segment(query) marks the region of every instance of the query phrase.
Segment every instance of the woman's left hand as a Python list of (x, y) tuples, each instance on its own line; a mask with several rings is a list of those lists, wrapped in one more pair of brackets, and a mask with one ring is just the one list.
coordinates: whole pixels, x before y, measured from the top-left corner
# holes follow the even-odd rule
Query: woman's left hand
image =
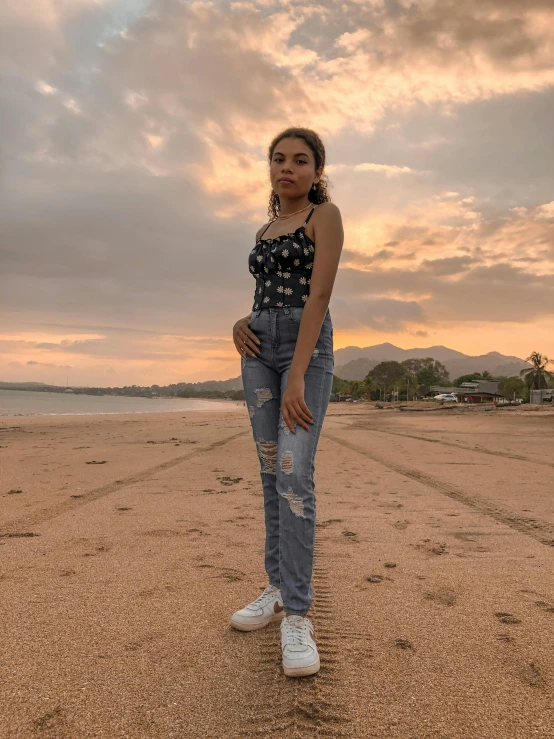
[(314, 419), (304, 400), (304, 379), (291, 379), (290, 377), (282, 397), (281, 411), (285, 422), (292, 433), (296, 433), (294, 425), (296, 423), (309, 432), (308, 424), (314, 424)]

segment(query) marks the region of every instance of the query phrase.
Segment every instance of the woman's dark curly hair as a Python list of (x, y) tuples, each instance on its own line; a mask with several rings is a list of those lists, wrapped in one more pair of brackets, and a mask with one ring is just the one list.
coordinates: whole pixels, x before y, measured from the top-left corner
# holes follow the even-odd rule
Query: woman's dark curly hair
[[(313, 152), (315, 163), (315, 169), (324, 168), (325, 164), (325, 148), (318, 134), (312, 130), (307, 128), (303, 128), (289, 127), (277, 135), (272, 141), (268, 150), (268, 159), (270, 164), (274, 151), (278, 143), (285, 138), (299, 138), (303, 139)], [(331, 199), (327, 191), (328, 183), (326, 175), (322, 172), (321, 178), (316, 185), (316, 189), (310, 189), (308, 197), (311, 202), (317, 204), (330, 201)], [(280, 211), (280, 202), (278, 194), (272, 191), (269, 202), (268, 213), (270, 220), (276, 219)]]

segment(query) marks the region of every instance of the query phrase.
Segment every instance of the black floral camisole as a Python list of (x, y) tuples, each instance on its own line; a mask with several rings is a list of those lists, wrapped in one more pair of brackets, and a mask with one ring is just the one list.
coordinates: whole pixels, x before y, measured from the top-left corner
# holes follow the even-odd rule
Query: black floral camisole
[(315, 243), (305, 234), (305, 228), (317, 205), (314, 205), (303, 225), (290, 234), (283, 234), (272, 239), (261, 239), (271, 222), (266, 228), (257, 241), (249, 256), (249, 268), (256, 281), (253, 310), (271, 307), (304, 306), (309, 294), (315, 247)]

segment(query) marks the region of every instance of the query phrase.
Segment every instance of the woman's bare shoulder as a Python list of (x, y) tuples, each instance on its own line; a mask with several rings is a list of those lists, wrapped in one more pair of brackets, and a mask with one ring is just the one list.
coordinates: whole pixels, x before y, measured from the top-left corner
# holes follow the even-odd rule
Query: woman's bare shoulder
[(319, 217), (330, 218), (335, 218), (340, 217), (340, 210), (336, 204), (330, 201), (327, 201), (319, 204), (314, 215), (319, 214)]
[(311, 220), (314, 234), (317, 234), (318, 230), (326, 231), (326, 230), (335, 228), (342, 229), (342, 218), (340, 210), (335, 203), (329, 201), (319, 204), (315, 211), (314, 216)]

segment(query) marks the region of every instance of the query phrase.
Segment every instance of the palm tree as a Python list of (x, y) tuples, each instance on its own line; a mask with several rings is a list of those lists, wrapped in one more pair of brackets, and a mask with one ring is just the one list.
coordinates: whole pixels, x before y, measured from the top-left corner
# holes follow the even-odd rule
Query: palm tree
[(549, 379), (554, 379), (554, 373), (545, 369), (546, 365), (554, 362), (547, 357), (537, 352), (533, 352), (525, 361), (531, 362), (533, 366), (521, 370), (519, 375), (523, 378), (530, 389), (543, 389), (547, 388)]

